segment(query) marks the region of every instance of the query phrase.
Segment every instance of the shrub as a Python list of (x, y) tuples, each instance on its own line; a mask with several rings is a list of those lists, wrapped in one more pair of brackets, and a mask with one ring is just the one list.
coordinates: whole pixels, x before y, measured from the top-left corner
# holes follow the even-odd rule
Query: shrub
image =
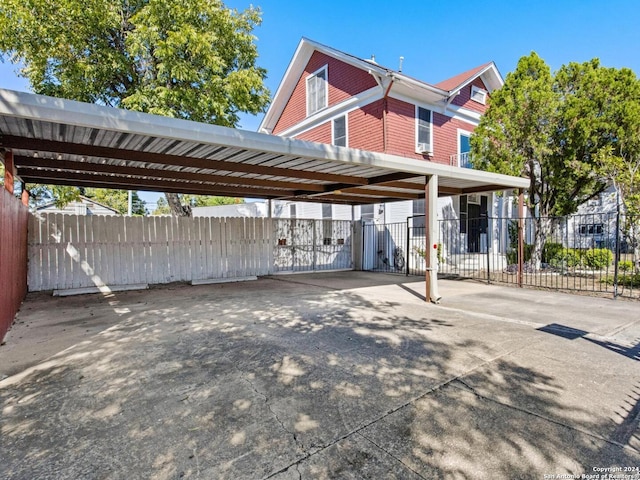
[(622, 260), (618, 262), (618, 265), (619, 271), (624, 272), (629, 272), (633, 270), (633, 262), (630, 260)]
[[(507, 255), (507, 264), (518, 264), (517, 253), (517, 244), (515, 248), (507, 252), (506, 257)], [(533, 249), (533, 245), (525, 244), (524, 247), (524, 263), (528, 262), (531, 258), (532, 253)]]
[(592, 249), (586, 251), (584, 255), (584, 262), (587, 267), (594, 269), (603, 269), (609, 266), (613, 261), (613, 253), (609, 249), (598, 248)]
[[(635, 274), (629, 274), (619, 275), (618, 280), (618, 285), (631, 288), (636, 288), (640, 287), (640, 273)], [(614, 285), (614, 275), (609, 275), (602, 279), (600, 283), (605, 283), (608, 285)]]
[(567, 248), (562, 250), (562, 259), (568, 268), (578, 267), (582, 265), (583, 261), (584, 252), (579, 249), (575, 249)]
[(544, 246), (542, 258), (542, 262), (550, 264), (554, 266), (558, 266), (562, 264), (563, 258), (563, 252), (564, 248), (561, 243), (547, 242)]

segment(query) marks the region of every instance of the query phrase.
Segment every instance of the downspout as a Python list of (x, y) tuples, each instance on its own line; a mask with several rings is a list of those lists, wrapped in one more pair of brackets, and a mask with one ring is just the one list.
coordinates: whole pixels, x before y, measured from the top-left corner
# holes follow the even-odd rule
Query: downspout
[(387, 147), (388, 143), (387, 134), (387, 124), (388, 102), (388, 95), (392, 86), (394, 82), (394, 78), (392, 77), (384, 93), (383, 98), (383, 116), (382, 120), (383, 134), (383, 153), (387, 153)]
[(383, 153), (387, 153), (387, 132), (386, 119), (388, 108), (387, 98), (391, 88), (395, 80), (392, 73), (388, 72), (386, 76), (390, 79), (388, 84), (385, 88), (383, 77), (375, 73), (371, 70), (368, 70), (368, 73), (374, 77), (374, 79), (384, 92), (382, 99), (383, 99), (382, 125), (383, 131)]

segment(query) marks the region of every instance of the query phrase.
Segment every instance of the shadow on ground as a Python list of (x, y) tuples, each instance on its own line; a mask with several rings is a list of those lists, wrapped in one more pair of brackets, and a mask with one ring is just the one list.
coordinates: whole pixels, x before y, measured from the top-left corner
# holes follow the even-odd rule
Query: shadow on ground
[[(638, 424), (638, 369), (634, 360), (582, 339), (577, 343), (520, 324), (499, 323), (430, 306), (394, 283), (346, 291), (317, 282), (311, 285), (296, 280), (266, 279), (239, 287), (208, 286), (159, 289), (145, 293), (145, 303), (112, 302), (104, 308), (119, 308), (122, 316), (116, 324), (35, 367), (0, 382), (0, 455), (3, 478), (410, 478), (542, 478), (542, 474), (591, 473), (594, 467), (639, 465)], [(589, 358), (604, 365), (601, 372), (580, 373)], [(575, 358), (554, 355), (552, 349), (575, 348)], [(589, 402), (581, 398), (592, 391)]]

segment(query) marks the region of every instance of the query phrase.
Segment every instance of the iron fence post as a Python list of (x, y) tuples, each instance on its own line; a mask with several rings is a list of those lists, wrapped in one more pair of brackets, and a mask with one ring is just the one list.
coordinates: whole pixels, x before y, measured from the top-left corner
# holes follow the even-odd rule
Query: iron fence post
[(484, 214), (486, 221), (485, 225), (486, 227), (486, 233), (487, 239), (486, 243), (487, 269), (487, 283), (491, 285), (490, 270), (490, 245), (491, 241), (489, 223), (489, 218), (488, 213)]
[(409, 265), (410, 259), (410, 251), (409, 253), (410, 245), (410, 232), (411, 232), (409, 224), (409, 219), (410, 217), (407, 218), (406, 229), (406, 248), (405, 253), (406, 251), (405, 266), (405, 276), (409, 276), (410, 269)]
[(618, 279), (619, 271), (620, 249), (620, 208), (619, 193), (616, 187), (616, 221), (615, 244), (614, 267), (613, 297), (614, 301), (618, 295)]

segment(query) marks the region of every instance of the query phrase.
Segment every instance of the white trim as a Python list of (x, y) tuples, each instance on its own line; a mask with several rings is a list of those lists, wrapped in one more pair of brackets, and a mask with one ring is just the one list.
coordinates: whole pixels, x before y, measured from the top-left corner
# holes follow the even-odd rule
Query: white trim
[(349, 128), (348, 113), (344, 113), (346, 114), (336, 116), (336, 117), (332, 118), (331, 123), (331, 136), (332, 140), (331, 141), (332, 145), (336, 145), (335, 140), (335, 121), (340, 118), (344, 118), (345, 124), (345, 144), (343, 147), (349, 147)]
[[(476, 86), (472, 85), (471, 87), (470, 100), (479, 103), (483, 105), (486, 105), (486, 100), (488, 92), (485, 90)], [(479, 99), (474, 98), (475, 93), (476, 94), (480, 94), (481, 100)]]
[(457, 128), (457, 151), (458, 167), (461, 167), (460, 163), (461, 157), (462, 152), (461, 151), (460, 137), (462, 136), (466, 136), (470, 138), (472, 134), (472, 132), (463, 129)]
[[(415, 135), (414, 140), (415, 149), (416, 153), (425, 155), (433, 156), (434, 152), (433, 135), (433, 110), (416, 104), (415, 107), (414, 119), (415, 125)], [(430, 117), (429, 122), (430, 126), (429, 131), (429, 143), (428, 148), (426, 151), (420, 148), (419, 137), (419, 109), (429, 111)]]
[(468, 123), (474, 124), (476, 126), (479, 124), (482, 114), (459, 106), (450, 105), (448, 108), (449, 111), (453, 111), (455, 113), (451, 114), (445, 111), (445, 115), (449, 116), (456, 119), (464, 121)]
[(450, 105), (445, 107), (442, 103), (438, 104), (428, 103), (419, 98), (406, 95), (396, 92), (392, 90), (388, 96), (401, 101), (426, 108), (436, 113), (477, 126), (479, 123), (481, 117), (480, 113), (458, 106)]
[[(329, 103), (329, 91), (328, 68), (328, 64), (326, 64), (314, 72), (309, 75), (305, 78), (305, 89), (306, 111), (306, 116), (308, 117), (320, 111), (324, 110), (328, 107)], [(309, 80), (317, 77), (322, 72), (324, 72), (324, 81), (322, 85), (324, 89), (324, 105), (318, 108), (312, 112), (309, 111)]]
[(295, 124), (295, 125), (277, 134), (279, 136), (293, 137), (312, 129), (338, 116), (344, 112), (345, 114), (351, 111), (369, 104), (382, 98), (383, 94), (377, 86), (351, 97), (349, 99), (327, 108), (316, 113)]

